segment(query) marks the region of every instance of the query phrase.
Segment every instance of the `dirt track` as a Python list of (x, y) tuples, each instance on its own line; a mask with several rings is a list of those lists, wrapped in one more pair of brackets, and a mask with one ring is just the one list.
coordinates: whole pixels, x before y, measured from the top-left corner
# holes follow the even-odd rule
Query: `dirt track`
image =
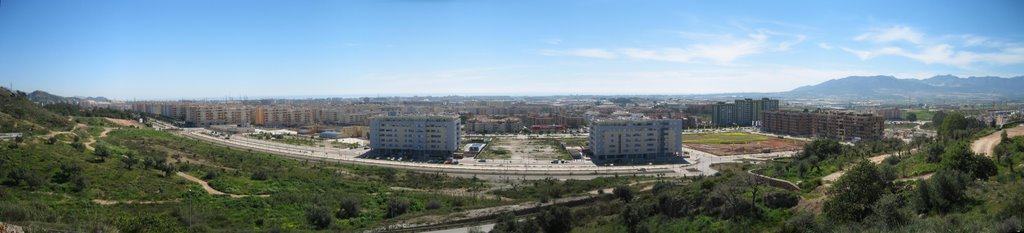
[[(994, 147), (1001, 142), (1001, 135), (1002, 131), (998, 131), (977, 140), (971, 144), (971, 148), (974, 153), (980, 154), (984, 154), (987, 156), (991, 156), (993, 153)], [(1013, 128), (1005, 129), (1007, 131), (1008, 137), (1024, 136), (1024, 124), (1018, 126)]]
[(214, 195), (229, 195), (233, 198), (239, 198), (249, 196), (265, 197), (269, 197), (269, 195), (250, 195), (230, 194), (217, 190), (213, 188), (205, 181), (196, 177), (187, 174), (182, 172), (178, 172), (175, 174), (190, 181), (200, 184), (204, 189), (207, 193)]

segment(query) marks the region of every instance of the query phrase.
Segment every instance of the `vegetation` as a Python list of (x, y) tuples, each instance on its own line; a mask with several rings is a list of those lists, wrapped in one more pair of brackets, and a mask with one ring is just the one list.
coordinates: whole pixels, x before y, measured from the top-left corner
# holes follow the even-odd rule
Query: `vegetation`
[(769, 140), (773, 138), (767, 136), (743, 132), (724, 132), (722, 133), (710, 133), (688, 134), (684, 135), (683, 140), (684, 143), (713, 144), (724, 144), (743, 143)]

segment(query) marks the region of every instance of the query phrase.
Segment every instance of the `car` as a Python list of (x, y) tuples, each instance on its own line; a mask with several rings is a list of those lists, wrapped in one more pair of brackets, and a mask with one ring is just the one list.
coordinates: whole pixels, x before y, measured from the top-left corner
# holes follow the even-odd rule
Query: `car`
[(481, 163), (487, 162), (487, 160), (485, 159), (481, 159), (477, 161)]

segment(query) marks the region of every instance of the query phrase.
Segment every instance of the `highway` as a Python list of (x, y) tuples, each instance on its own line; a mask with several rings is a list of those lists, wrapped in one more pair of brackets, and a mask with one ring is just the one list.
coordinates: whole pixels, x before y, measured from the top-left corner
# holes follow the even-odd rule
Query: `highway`
[(454, 176), (473, 177), (494, 180), (530, 180), (550, 178), (561, 179), (591, 179), (599, 177), (630, 175), (659, 176), (674, 177), (712, 175), (718, 172), (710, 168), (711, 164), (762, 160), (777, 157), (789, 156), (793, 152), (734, 156), (717, 156), (687, 148), (682, 148), (691, 155), (687, 164), (639, 165), (627, 166), (600, 166), (584, 161), (576, 161), (564, 164), (551, 164), (544, 161), (528, 160), (516, 161), (496, 160), (485, 163), (470, 162), (459, 165), (437, 164), (362, 158), (358, 157), (369, 151), (361, 148), (353, 149), (329, 148), (293, 145), (249, 138), (243, 135), (233, 135), (228, 139), (222, 136), (213, 135), (211, 131), (199, 128), (184, 128), (179, 131), (171, 131), (183, 136), (240, 149), (265, 152), (299, 160), (310, 160), (383, 167), (423, 172), (440, 173)]

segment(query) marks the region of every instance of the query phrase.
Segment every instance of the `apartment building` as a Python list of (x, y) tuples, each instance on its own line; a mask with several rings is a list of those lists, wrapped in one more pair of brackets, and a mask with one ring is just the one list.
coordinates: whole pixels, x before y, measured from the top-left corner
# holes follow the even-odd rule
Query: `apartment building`
[(424, 115), (420, 116), (379, 116), (370, 118), (370, 144), (373, 149), (373, 153), (383, 155), (402, 155), (419, 157), (442, 158), (451, 157), (458, 149), (460, 137), (460, 131), (459, 118), (455, 116)]
[(614, 119), (612, 120), (596, 120), (591, 123), (589, 140), (594, 159), (611, 162), (617, 160), (621, 162), (639, 162), (671, 158), (682, 154), (682, 120), (676, 119), (652, 119), (624, 120)]
[(820, 137), (841, 140), (880, 139), (883, 137), (884, 123), (883, 117), (870, 114), (862, 114), (838, 112), (805, 112), (783, 111), (765, 111), (763, 114), (764, 122), (761, 129), (767, 132), (792, 135)]
[(778, 110), (780, 101), (767, 98), (763, 98), (759, 100), (747, 99), (736, 100), (732, 103), (718, 102), (712, 106), (712, 123), (716, 126), (756, 126), (760, 124), (761, 120), (761, 113), (764, 111)]
[(512, 117), (493, 118), (485, 116), (478, 116), (466, 121), (464, 128), (466, 132), (477, 133), (509, 133), (518, 132), (524, 129), (525, 125), (520, 118)]
[(250, 112), (245, 106), (231, 105), (193, 105), (187, 107), (185, 113), (185, 120), (189, 125), (203, 127), (214, 125), (237, 124), (247, 125), (251, 118)]

